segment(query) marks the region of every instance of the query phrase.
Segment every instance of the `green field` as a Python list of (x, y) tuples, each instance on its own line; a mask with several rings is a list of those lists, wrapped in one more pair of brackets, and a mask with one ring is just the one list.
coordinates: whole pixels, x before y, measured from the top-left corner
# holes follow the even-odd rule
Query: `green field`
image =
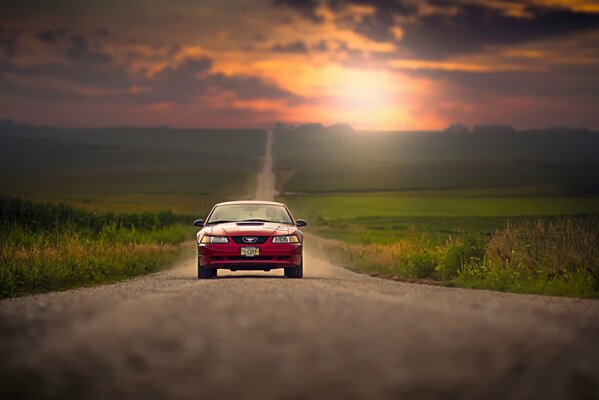
[(586, 196), (599, 193), (599, 159), (596, 155), (599, 148), (599, 134), (561, 131), (476, 134), (452, 134), (437, 132), (340, 132), (323, 129), (309, 130), (278, 130), (275, 134), (275, 154), (279, 189), (284, 192), (331, 192), (470, 189), (528, 186), (555, 186), (562, 195)]
[(314, 222), (312, 230), (322, 236), (330, 238), (337, 238), (357, 243), (365, 240), (378, 243), (388, 243), (412, 233), (414, 229), (428, 232), (440, 240), (445, 240), (450, 234), (490, 232), (503, 226), (507, 220), (515, 221), (539, 217), (554, 218), (558, 216), (599, 214), (599, 200), (591, 197), (519, 197), (498, 195), (504, 191), (484, 190), (476, 191), (468, 190), (420, 193), (412, 192), (354, 193), (334, 194), (288, 195), (282, 198), (297, 214)]
[(182, 254), (191, 254), (194, 247), (181, 243), (192, 240), (197, 229), (190, 224), (196, 218), (205, 216), (215, 202), (227, 200), (252, 197), (255, 189), (255, 176), (261, 167), (266, 137), (264, 130), (223, 130), (121, 127), (104, 129), (39, 127), (15, 124), (9, 121), (0, 121), (0, 278), (0, 298), (111, 282), (141, 274), (153, 272), (170, 265)]
[(75, 209), (63, 204), (36, 203), (18, 198), (0, 197), (0, 298), (54, 290), (62, 290), (80, 286), (109, 283), (122, 279), (159, 270), (171, 264), (183, 254), (191, 254), (193, 247), (180, 244), (193, 238), (195, 228), (188, 223), (192, 216), (178, 215), (168, 211), (119, 214)]
[(0, 124), (0, 194), (24, 196), (32, 199), (58, 201), (93, 210), (137, 211), (170, 209), (176, 212), (203, 214), (214, 202), (253, 195), (256, 174), (261, 166), (265, 142), (265, 132), (258, 130), (224, 130), (153, 128), (113, 128), (99, 129), (77, 128), (47, 128), (5, 123)]
[[(498, 134), (448, 134), (436, 132), (339, 132), (325, 129), (279, 130), (275, 136), (275, 163), (281, 200), (287, 203), (297, 217), (305, 218), (311, 223), (307, 231), (322, 238), (312, 240), (314, 248), (331, 261), (362, 272), (410, 280), (434, 281), (442, 284), (530, 293), (592, 297), (599, 297), (599, 258), (593, 248), (599, 246), (599, 160), (595, 157), (599, 144), (599, 134), (557, 131)], [(499, 257), (496, 248), (503, 249)]]

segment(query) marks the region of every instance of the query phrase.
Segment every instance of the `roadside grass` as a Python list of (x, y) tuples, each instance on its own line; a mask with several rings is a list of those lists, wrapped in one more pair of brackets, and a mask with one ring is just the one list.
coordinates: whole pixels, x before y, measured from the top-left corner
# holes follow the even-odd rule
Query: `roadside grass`
[(470, 190), (465, 193), (461, 191), (418, 193), (409, 192), (290, 195), (282, 197), (297, 217), (306, 218), (310, 223), (308, 231), (320, 237), (309, 241), (323, 257), (349, 268), (369, 274), (455, 286), (525, 293), (583, 297), (599, 297), (599, 203), (595, 198), (543, 197), (506, 195), (493, 197), (484, 189), (480, 193)]
[(2, 222), (0, 226), (0, 297), (10, 297), (53, 290), (62, 290), (76, 287), (114, 282), (126, 278), (156, 271), (170, 264), (183, 255), (186, 250), (181, 243), (193, 237), (193, 228), (186, 224), (192, 217), (174, 214), (170, 211), (121, 214), (95, 212), (74, 209), (64, 204), (36, 203), (19, 198), (3, 197), (0, 201), (0, 215)]
[(390, 244), (360, 244), (331, 239), (314, 238), (312, 245), (322, 256), (345, 267), (373, 275), (402, 278), (408, 281), (426, 281), (445, 285), (513, 292), (548, 295), (599, 298), (599, 217), (584, 218), (564, 217), (549, 222), (541, 219), (513, 224), (508, 222), (505, 226), (489, 235), (477, 234), (466, 234), (448, 237), (444, 243), (439, 244), (429, 233), (414, 231), (412, 235), (400, 239)]
[[(596, 259), (576, 246), (574, 238), (568, 235), (569, 243), (560, 250), (569, 261), (581, 256), (585, 266), (557, 268), (566, 261), (557, 263), (540, 256), (543, 251), (553, 255), (553, 248), (538, 235), (551, 235), (551, 230), (524, 228), (530, 224), (550, 226), (558, 232), (566, 231), (570, 220), (576, 233), (591, 232), (591, 246), (599, 247), (596, 242), (599, 207), (599, 162), (596, 155), (599, 134), (561, 130), (502, 132), (497, 129), (476, 133), (406, 132), (372, 132), (322, 128), (317, 125), (307, 125), (296, 129), (281, 127), (274, 134), (275, 170), (277, 174), (277, 187), (295, 216), (310, 221), (307, 231), (321, 237), (313, 243), (327, 251), (322, 253), (337, 263), (365, 272), (411, 280), (425, 280), (442, 284), (531, 293), (597, 297)], [(511, 245), (516, 252), (534, 248), (537, 252), (531, 259), (499, 260), (488, 247), (507, 239), (507, 233), (515, 229), (524, 231)]]

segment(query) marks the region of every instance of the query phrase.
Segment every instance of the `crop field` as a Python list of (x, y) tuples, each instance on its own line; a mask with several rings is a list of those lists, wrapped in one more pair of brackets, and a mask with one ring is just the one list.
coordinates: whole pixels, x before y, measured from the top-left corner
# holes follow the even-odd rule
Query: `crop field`
[(117, 213), (95, 212), (75, 209), (63, 204), (38, 203), (14, 197), (0, 197), (0, 298), (54, 290), (62, 290), (74, 287), (113, 282), (125, 278), (156, 271), (167, 266), (183, 254), (188, 254), (194, 247), (180, 245), (193, 237), (194, 228), (187, 222), (193, 217), (169, 212)]
[(195, 228), (190, 223), (196, 218), (204, 216), (215, 202), (253, 196), (256, 174), (261, 167), (265, 143), (265, 132), (260, 130), (202, 130), (159, 128), (70, 129), (27, 126), (0, 120), (0, 298), (111, 282), (137, 275), (153, 272), (172, 264), (180, 255), (190, 253), (194, 246), (182, 246), (184, 242), (194, 239)]
[(597, 194), (599, 190), (599, 160), (596, 156), (599, 145), (599, 135), (591, 133), (565, 132), (528, 132), (476, 134), (454, 134), (435, 132), (341, 132), (318, 129), (314, 130), (278, 130), (275, 136), (275, 152), (279, 190), (283, 192), (330, 192), (432, 190), (549, 186), (556, 188), (559, 193), (569, 196)]
[(136, 211), (169, 209), (175, 212), (202, 214), (216, 201), (251, 196), (254, 190), (255, 176), (261, 165), (265, 142), (264, 130), (217, 130), (154, 128), (112, 128), (108, 129), (62, 128), (48, 128), (2, 123), (0, 127), (0, 194), (23, 196), (34, 199), (58, 201), (92, 210)]
[[(599, 144), (599, 135), (589, 133), (572, 140), (561, 132), (521, 132), (504, 135), (446, 134), (437, 132), (405, 133), (335, 132), (322, 130), (300, 132), (292, 130), (279, 131), (275, 137), (275, 162), (281, 199), (288, 204), (297, 217), (304, 218), (311, 222), (308, 231), (322, 238), (316, 241), (324, 256), (335, 262), (364, 272), (413, 280), (423, 279), (453, 285), (532, 293), (592, 297), (599, 295), (599, 273), (596, 269), (597, 257), (591, 254), (582, 258), (588, 264), (580, 265), (570, 261), (580, 259), (582, 253), (599, 242), (597, 219), (599, 212), (599, 162), (593, 153)], [(564, 262), (556, 263), (552, 246), (538, 240), (549, 231), (556, 237), (566, 237), (569, 242), (561, 247)], [(507, 253), (533, 252), (534, 256), (517, 258), (517, 263), (492, 251), (501, 242)], [(522, 233), (515, 242), (507, 240), (514, 231)], [(587, 237), (588, 241), (578, 242), (577, 236)], [(567, 235), (568, 229), (581, 235)]]
[(337, 238), (353, 242), (367, 241), (381, 243), (389, 243), (416, 230), (426, 231), (439, 240), (444, 240), (450, 235), (465, 233), (490, 232), (503, 226), (508, 219), (514, 221), (539, 217), (551, 219), (558, 216), (599, 214), (599, 201), (591, 197), (528, 197), (502, 196), (498, 195), (501, 191), (485, 190), (469, 191), (445, 191), (421, 193), (413, 192), (347, 193), (300, 195), (288, 195), (283, 197), (284, 201), (300, 216), (314, 222), (312, 230), (320, 235), (330, 238)]

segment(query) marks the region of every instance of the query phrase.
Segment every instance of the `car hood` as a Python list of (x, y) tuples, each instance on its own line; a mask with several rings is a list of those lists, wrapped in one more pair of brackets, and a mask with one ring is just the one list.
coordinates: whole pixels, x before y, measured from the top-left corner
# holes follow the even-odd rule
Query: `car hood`
[(247, 236), (251, 235), (258, 236), (287, 235), (295, 233), (297, 229), (295, 226), (276, 223), (268, 223), (257, 222), (253, 223), (225, 223), (212, 225), (205, 227), (202, 231), (203, 234), (219, 236)]

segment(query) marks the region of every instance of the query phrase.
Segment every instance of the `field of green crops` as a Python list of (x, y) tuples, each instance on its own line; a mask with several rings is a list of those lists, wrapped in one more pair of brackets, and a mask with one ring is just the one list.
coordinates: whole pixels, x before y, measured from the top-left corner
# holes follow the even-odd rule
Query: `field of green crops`
[[(530, 293), (592, 297), (599, 297), (599, 260), (593, 248), (599, 246), (599, 162), (590, 150), (599, 146), (599, 135), (574, 136), (552, 133), (516, 133), (507, 135), (448, 135), (430, 132), (412, 133), (331, 132), (326, 130), (302, 132), (287, 130), (275, 135), (275, 154), (280, 198), (289, 205), (296, 217), (307, 219), (311, 224), (307, 230), (321, 238), (314, 240), (322, 255), (339, 264), (367, 273), (404, 279), (434, 281), (442, 284)], [(502, 247), (501, 256), (497, 256), (497, 247)]]
[(108, 283), (133, 276), (156, 271), (172, 263), (183, 254), (191, 254), (193, 246), (183, 247), (182, 243), (193, 238), (194, 230), (190, 223), (191, 216), (173, 214), (169, 211), (120, 214), (77, 210), (63, 204), (37, 203), (18, 198), (0, 196), (0, 298), (54, 290), (62, 290), (79, 286)]
[(257, 130), (216, 130), (157, 128), (115, 128), (97, 129), (75, 128), (49, 128), (10, 124), (0, 124), (0, 195), (22, 196), (36, 200), (48, 200), (67, 203), (79, 208), (114, 211), (153, 211), (167, 209), (176, 212), (202, 214), (215, 202), (228, 199), (252, 197), (254, 190), (256, 173), (260, 169), (265, 145), (265, 132)]
[[(594, 214), (599, 214), (599, 201), (591, 197), (556, 197), (546, 196), (540, 197), (505, 195), (498, 195), (502, 191), (485, 190), (445, 191), (421, 193), (413, 192), (351, 193), (288, 195), (281, 198), (299, 215), (314, 222), (312, 231), (324, 237), (341, 239), (356, 243), (365, 241), (380, 243), (388, 243), (410, 234), (415, 229), (428, 232), (433, 238), (444, 240), (451, 234), (490, 232), (503, 226), (507, 220), (516, 221), (539, 217), (549, 219), (561, 216), (580, 216)], [(506, 189), (503, 193), (509, 193)]]
[(215, 202), (254, 196), (256, 174), (261, 166), (265, 143), (264, 130), (219, 130), (152, 128), (120, 128), (100, 129), (35, 127), (0, 121), (0, 274), (0, 298), (110, 282), (159, 270), (172, 264), (183, 254), (192, 254), (194, 246), (182, 244), (195, 239), (192, 220), (205, 215)]

